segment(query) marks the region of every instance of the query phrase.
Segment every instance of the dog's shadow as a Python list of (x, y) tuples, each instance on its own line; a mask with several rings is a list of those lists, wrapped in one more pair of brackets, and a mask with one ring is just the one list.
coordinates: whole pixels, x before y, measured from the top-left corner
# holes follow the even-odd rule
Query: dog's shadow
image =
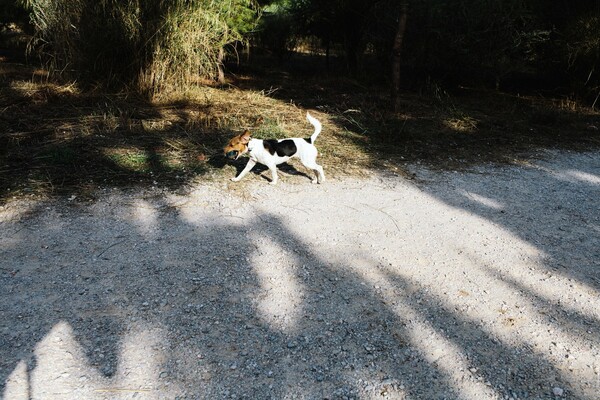
[[(249, 159), (243, 157), (237, 160), (230, 160), (222, 156), (214, 156), (209, 159), (208, 164), (213, 167), (221, 169), (228, 165), (233, 165), (236, 169), (236, 176), (240, 174), (245, 167)], [(287, 162), (277, 165), (278, 172), (282, 172), (288, 175), (303, 176), (312, 180), (311, 176), (304, 172), (297, 169), (292, 165)], [(271, 181), (270, 173), (266, 175), (262, 174), (269, 169), (261, 164), (257, 163), (250, 172), (261, 177), (266, 180)]]

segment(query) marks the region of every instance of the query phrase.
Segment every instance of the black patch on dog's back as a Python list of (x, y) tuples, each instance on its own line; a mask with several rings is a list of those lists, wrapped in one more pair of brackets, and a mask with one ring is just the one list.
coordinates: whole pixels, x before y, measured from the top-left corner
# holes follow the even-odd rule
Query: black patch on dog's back
[(272, 155), (276, 154), (281, 157), (290, 157), (294, 155), (297, 151), (297, 147), (293, 140), (286, 140), (278, 141), (274, 139), (264, 140), (263, 143), (264, 148)]

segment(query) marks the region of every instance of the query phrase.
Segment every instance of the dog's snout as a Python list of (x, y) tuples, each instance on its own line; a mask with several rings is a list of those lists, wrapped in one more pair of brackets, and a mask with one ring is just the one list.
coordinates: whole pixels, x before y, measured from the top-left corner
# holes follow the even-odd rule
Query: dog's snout
[(230, 159), (234, 159), (238, 156), (239, 152), (237, 150), (233, 150), (226, 153), (226, 157)]

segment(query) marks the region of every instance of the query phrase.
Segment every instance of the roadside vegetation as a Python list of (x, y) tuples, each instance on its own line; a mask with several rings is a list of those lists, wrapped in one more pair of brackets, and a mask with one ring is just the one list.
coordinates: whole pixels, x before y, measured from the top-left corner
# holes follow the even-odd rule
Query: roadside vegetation
[[(305, 135), (311, 130), (304, 117), (307, 108), (322, 120), (326, 129), (319, 139), (322, 161), (329, 175), (362, 174), (375, 167), (406, 175), (410, 163), (424, 163), (433, 168), (464, 169), (478, 163), (524, 163), (545, 148), (588, 150), (600, 145), (598, 50), (598, 4), (559, 1), (546, 8), (515, 1), (471, 7), (469, 1), (407, 3), (408, 7), (389, 1), (364, 2), (270, 1), (180, 1), (138, 2), (29, 0), (2, 11), (0, 48), (0, 202), (19, 196), (75, 195), (82, 199), (91, 196), (101, 187), (161, 186), (177, 189), (196, 179), (224, 179), (233, 175), (240, 165), (225, 163), (220, 150), (228, 138), (246, 128), (262, 138)], [(400, 18), (407, 18), (401, 56), (401, 94), (391, 93), (394, 63), (391, 51)], [(489, 23), (475, 24), (483, 15)]]

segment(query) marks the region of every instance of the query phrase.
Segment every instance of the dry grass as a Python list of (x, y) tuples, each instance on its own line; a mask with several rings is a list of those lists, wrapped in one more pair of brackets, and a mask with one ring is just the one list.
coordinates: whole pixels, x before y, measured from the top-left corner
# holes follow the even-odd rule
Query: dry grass
[[(35, 30), (29, 49), (43, 59), (53, 77), (78, 80), (87, 84), (113, 88), (131, 88), (149, 98), (166, 89), (176, 86), (180, 88), (191, 86), (199, 74), (209, 78), (216, 76), (221, 52), (225, 45), (244, 40), (242, 34), (233, 26), (243, 26), (250, 30), (256, 20), (255, 3), (249, 0), (209, 1), (176, 0), (143, 2), (128, 0), (119, 1), (95, 0), (27, 0), (27, 4), (30, 11), (31, 23)], [(237, 19), (237, 25), (228, 22), (233, 18)]]
[[(173, 121), (184, 112), (186, 116), (184, 120), (176, 121), (192, 128), (213, 130), (220, 133), (218, 146), (210, 156), (220, 155), (220, 149), (230, 137), (246, 129), (250, 130), (254, 137), (262, 139), (289, 137), (304, 137), (312, 134), (312, 127), (307, 121), (305, 116), (307, 109), (296, 104), (292, 101), (285, 102), (273, 97), (275, 89), (259, 90), (230, 85), (226, 88), (222, 88), (206, 86), (193, 89), (182, 95), (157, 98), (158, 103), (166, 108), (170, 104), (186, 105), (162, 116), (170, 115), (169, 120)], [(357, 136), (354, 132), (338, 126), (335, 116), (312, 107), (310, 112), (322, 122), (325, 128), (318, 140), (318, 145), (321, 155), (321, 161), (331, 174), (356, 174), (368, 167), (370, 158), (355, 140), (346, 140), (351, 136)]]
[[(313, 128), (304, 118), (307, 109), (323, 122), (324, 129), (318, 140), (322, 163), (329, 177), (366, 174), (372, 168), (386, 168), (404, 174), (408, 163), (424, 163), (433, 168), (466, 168), (480, 162), (521, 163), (541, 148), (553, 147), (588, 149), (600, 145), (600, 114), (569, 101), (514, 96), (465, 90), (460, 95), (427, 97), (406, 94), (402, 112), (394, 115), (386, 111), (387, 91), (380, 87), (365, 87), (352, 80), (340, 78), (326, 80), (271, 71), (238, 76), (225, 87), (212, 86), (208, 83), (177, 94), (166, 92), (151, 103), (129, 94), (80, 93), (76, 85), (58, 85), (47, 80), (42, 72), (17, 66), (0, 65), (0, 202), (13, 196), (76, 193), (80, 199), (92, 195), (98, 187), (113, 186), (155, 185), (181, 189), (192, 179), (225, 179), (234, 175), (245, 163), (228, 164), (221, 155), (221, 148), (231, 136), (249, 128), (257, 138), (308, 136)], [(303, 167), (292, 163), (302, 173)]]

